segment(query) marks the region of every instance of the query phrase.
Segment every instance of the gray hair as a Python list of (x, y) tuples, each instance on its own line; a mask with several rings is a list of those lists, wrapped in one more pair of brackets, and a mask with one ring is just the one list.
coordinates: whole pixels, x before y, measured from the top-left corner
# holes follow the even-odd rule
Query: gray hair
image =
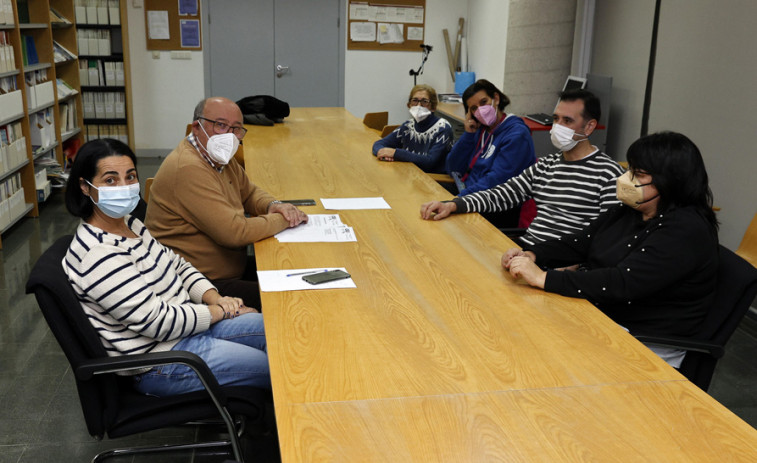
[(206, 104), (207, 100), (207, 98), (202, 100), (196, 105), (196, 106), (194, 110), (193, 117), (193, 121), (198, 119), (203, 116), (204, 108)]

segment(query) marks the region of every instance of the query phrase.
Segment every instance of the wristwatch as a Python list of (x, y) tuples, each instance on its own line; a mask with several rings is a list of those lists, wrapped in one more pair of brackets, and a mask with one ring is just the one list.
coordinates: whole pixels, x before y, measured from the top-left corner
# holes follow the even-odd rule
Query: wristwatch
[(282, 204), (282, 201), (278, 200), (274, 200), (270, 202), (267, 207), (267, 213), (270, 209), (271, 205), (276, 204)]

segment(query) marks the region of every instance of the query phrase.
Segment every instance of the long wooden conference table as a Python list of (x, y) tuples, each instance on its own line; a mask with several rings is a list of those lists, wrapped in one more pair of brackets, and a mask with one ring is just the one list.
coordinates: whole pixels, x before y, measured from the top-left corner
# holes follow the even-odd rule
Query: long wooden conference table
[[(250, 126), (244, 142), (247, 173), (255, 183), (280, 199), (316, 198), (317, 206), (301, 208), (308, 213), (338, 213), (344, 223), (355, 228), (357, 243), (279, 243), (274, 237), (254, 244), (259, 270), (329, 267), (346, 267), (358, 288), (261, 293), (282, 460), (286, 462), (391, 462), (726, 461), (757, 462), (757, 432), (675, 371), (588, 302), (547, 293), (514, 280), (500, 266), (501, 253), (514, 244), (477, 214), (458, 215), (439, 222), (420, 220), (420, 203), (450, 196), (412, 163), (380, 162), (370, 153), (378, 134), (342, 108), (294, 108), (285, 122), (272, 127)], [(392, 209), (324, 211), (319, 198), (383, 196)]]

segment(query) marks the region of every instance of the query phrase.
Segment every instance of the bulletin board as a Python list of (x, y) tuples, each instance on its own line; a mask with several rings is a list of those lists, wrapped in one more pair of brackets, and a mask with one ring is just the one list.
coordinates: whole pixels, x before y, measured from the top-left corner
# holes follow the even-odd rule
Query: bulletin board
[(145, 16), (145, 23), (146, 45), (147, 50), (202, 50), (201, 17), (200, 0), (145, 0), (144, 4)]
[(353, 50), (413, 51), (421, 51), (420, 45), (424, 43), (425, 31), (426, 0), (380, 0), (376, 1), (356, 0), (349, 0), (347, 48)]

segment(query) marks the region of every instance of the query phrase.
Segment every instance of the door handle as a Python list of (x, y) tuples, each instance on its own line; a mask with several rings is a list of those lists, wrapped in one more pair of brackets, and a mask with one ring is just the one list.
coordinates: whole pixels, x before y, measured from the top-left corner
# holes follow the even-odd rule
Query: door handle
[(278, 64), (275, 69), (276, 69), (276, 76), (280, 78), (281, 77), (286, 73), (289, 71), (289, 66), (285, 66)]

